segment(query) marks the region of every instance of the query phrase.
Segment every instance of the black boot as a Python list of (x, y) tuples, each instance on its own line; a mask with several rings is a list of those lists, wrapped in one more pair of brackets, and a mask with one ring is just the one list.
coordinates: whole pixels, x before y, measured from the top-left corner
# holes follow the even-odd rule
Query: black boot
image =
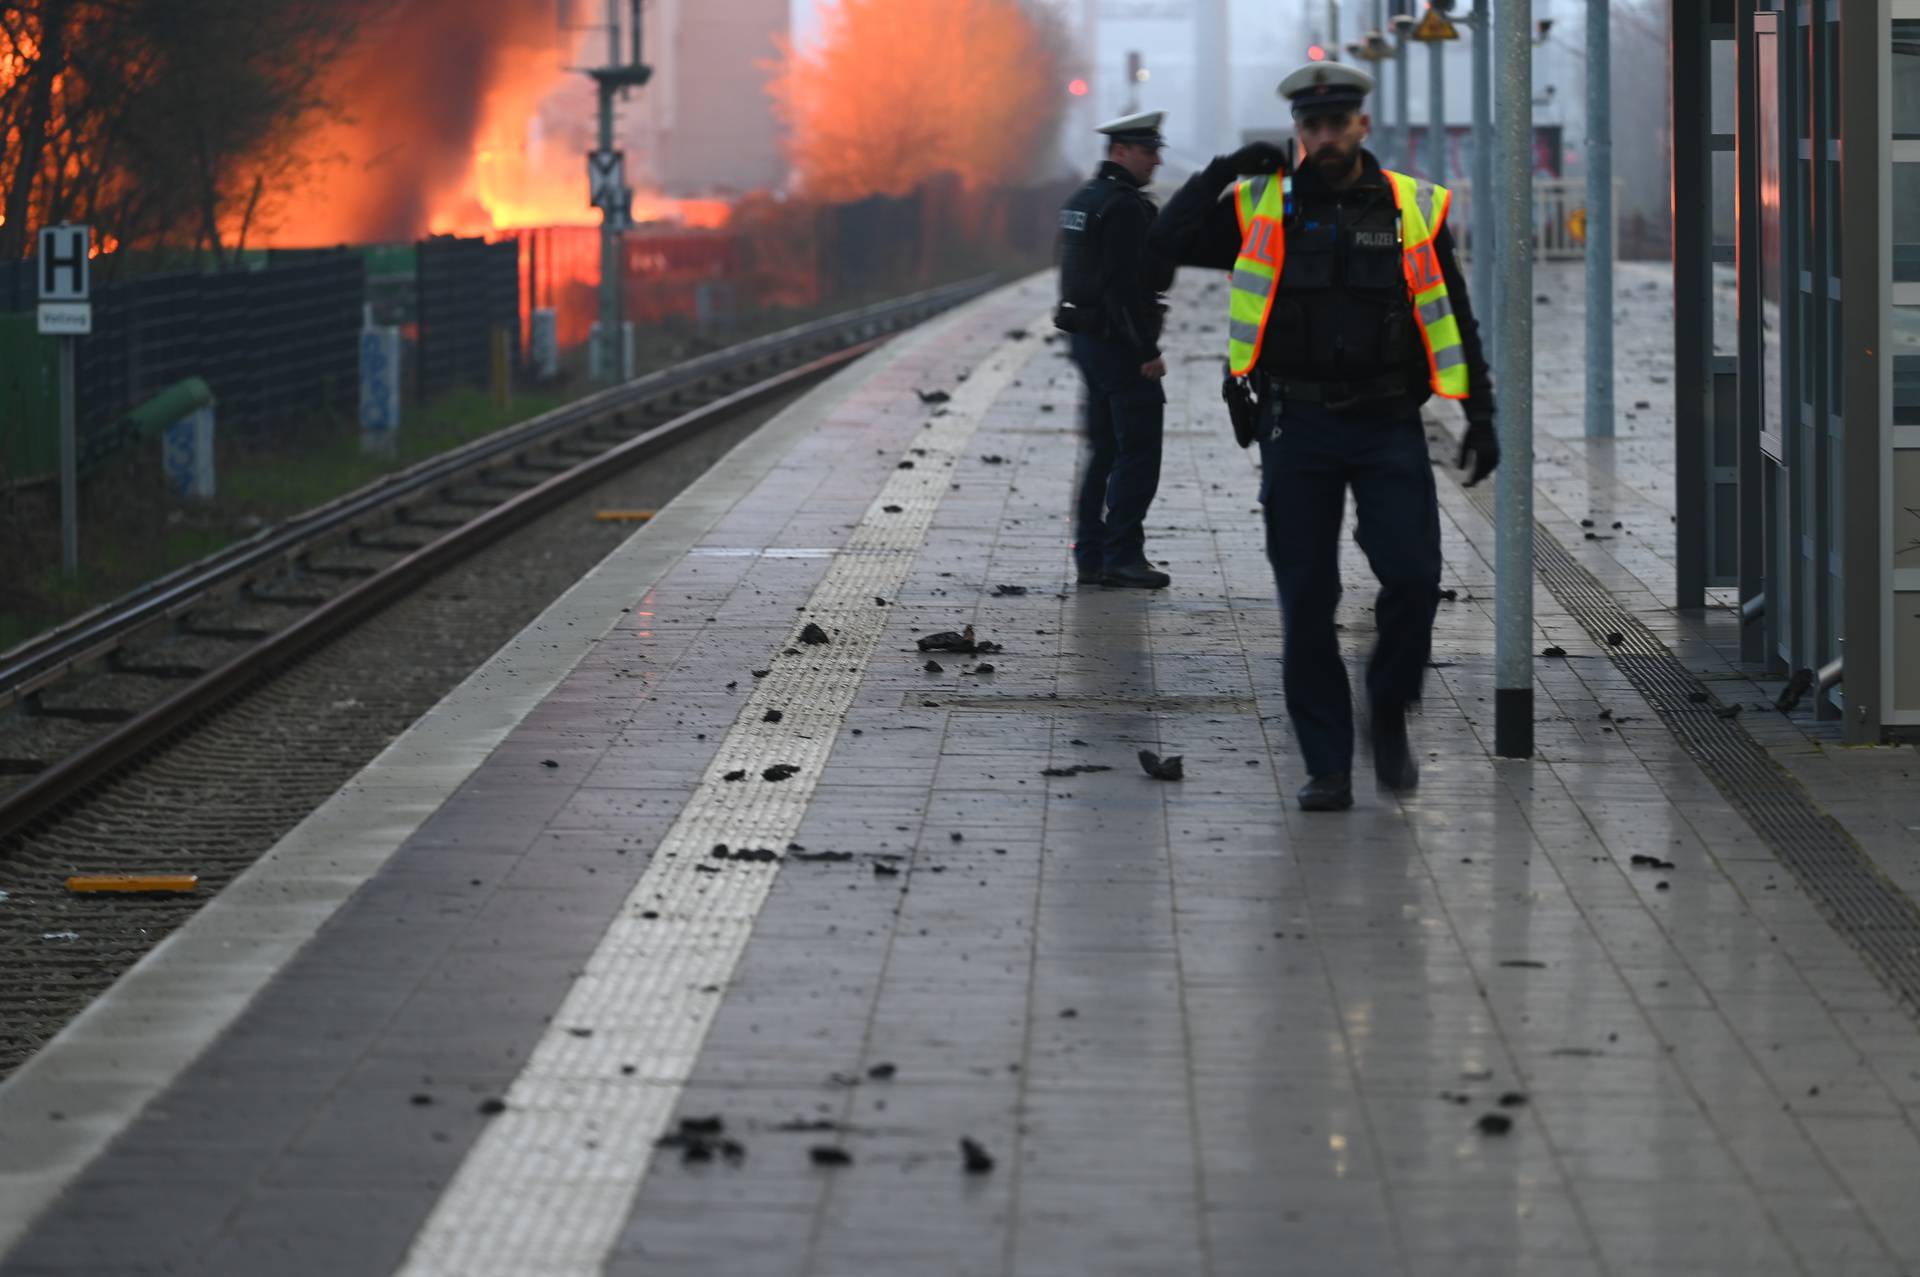
[(1388, 710), (1376, 708), (1372, 714), (1372, 747), (1376, 776), (1381, 785), (1396, 793), (1410, 793), (1419, 786), (1419, 770), (1411, 752), (1404, 708)]
[(1164, 588), (1170, 584), (1170, 576), (1143, 562), (1137, 565), (1107, 569), (1102, 579), (1103, 584), (1112, 587), (1121, 587), (1155, 589)]
[(1297, 791), (1297, 798), (1302, 811), (1336, 811), (1350, 809), (1353, 803), (1349, 773), (1343, 773), (1311, 778), (1308, 783)]

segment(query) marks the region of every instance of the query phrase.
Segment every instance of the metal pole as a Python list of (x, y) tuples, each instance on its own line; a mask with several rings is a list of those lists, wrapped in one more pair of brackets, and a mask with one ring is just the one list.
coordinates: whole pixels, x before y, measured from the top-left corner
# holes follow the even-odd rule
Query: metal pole
[(77, 577), (79, 568), (78, 545), (77, 438), (75, 388), (75, 337), (63, 336), (58, 339), (58, 370), (60, 382), (60, 474), (62, 553), (63, 572), (69, 579)]
[(1499, 142), (1506, 177), (1500, 211), (1500, 241), (1508, 247), (1500, 279), (1502, 298), (1500, 345), (1505, 378), (1500, 390), (1499, 431), (1503, 463), (1497, 472), (1495, 753), (1520, 759), (1533, 755), (1533, 598), (1532, 427), (1533, 407), (1531, 179), (1532, 145), (1532, 0), (1501, 0), (1495, 22), (1496, 53), (1500, 80)]
[[(600, 325), (603, 356), (602, 370), (609, 384), (624, 380), (623, 360), (623, 317), (619, 215), (611, 205), (602, 210), (601, 249)], [(604, 154), (614, 150), (614, 96), (616, 91), (610, 79), (598, 81), (599, 148)], [(619, 0), (606, 0), (606, 16), (608, 32), (608, 71), (620, 66)]]
[(1429, 41), (1428, 175), (1429, 180), (1437, 184), (1444, 184), (1447, 179), (1447, 158), (1448, 142), (1446, 125), (1444, 55), (1445, 41)]
[(1342, 48), (1341, 39), (1341, 20), (1339, 0), (1328, 0), (1328, 12), (1329, 42), (1327, 48), (1329, 60), (1339, 61)]
[(1491, 27), (1488, 0), (1474, 0), (1472, 22), (1473, 40), (1473, 144), (1471, 218), (1472, 246), (1471, 263), (1472, 271), (1471, 294), (1483, 335), (1491, 333), (1496, 204), (1493, 186), (1493, 139), (1491, 81)]
[(1585, 272), (1587, 296), (1586, 311), (1587, 380), (1585, 403), (1585, 434), (1589, 439), (1612, 438), (1615, 429), (1613, 312), (1614, 308), (1614, 251), (1612, 135), (1610, 79), (1610, 0), (1587, 0), (1587, 129), (1588, 181)]
[(1402, 164), (1408, 163), (1412, 154), (1411, 139), (1409, 64), (1409, 40), (1404, 27), (1395, 31), (1396, 48), (1394, 57), (1396, 122), (1395, 150), (1389, 167), (1397, 168)]

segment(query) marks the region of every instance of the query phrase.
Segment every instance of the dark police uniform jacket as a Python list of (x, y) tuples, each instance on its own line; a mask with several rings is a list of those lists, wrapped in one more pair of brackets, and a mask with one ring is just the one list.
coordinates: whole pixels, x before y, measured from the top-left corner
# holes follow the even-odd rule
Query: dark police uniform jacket
[(1073, 331), (1084, 332), (1123, 346), (1137, 367), (1158, 358), (1163, 311), (1159, 298), (1173, 283), (1174, 265), (1149, 247), (1148, 237), (1156, 215), (1156, 205), (1122, 165), (1106, 160), (1091, 181), (1074, 194), (1060, 212), (1056, 254), (1060, 265), (1060, 301), (1074, 310)]
[[(1427, 362), (1404, 272), (1394, 194), (1373, 154), (1362, 151), (1363, 176), (1344, 191), (1331, 185), (1308, 163), (1294, 174), (1283, 271), (1261, 347), (1258, 371), (1284, 383), (1331, 383), (1372, 389), (1404, 376), (1403, 392), (1369, 396), (1353, 408), (1378, 416), (1416, 411), (1432, 394)], [(1243, 242), (1231, 192), (1236, 176), (1224, 159), (1217, 159), (1175, 193), (1150, 234), (1156, 251), (1180, 264), (1232, 270)], [(1469, 373), (1468, 420), (1494, 416), (1491, 380), (1449, 226), (1442, 225), (1434, 245), (1461, 334)]]

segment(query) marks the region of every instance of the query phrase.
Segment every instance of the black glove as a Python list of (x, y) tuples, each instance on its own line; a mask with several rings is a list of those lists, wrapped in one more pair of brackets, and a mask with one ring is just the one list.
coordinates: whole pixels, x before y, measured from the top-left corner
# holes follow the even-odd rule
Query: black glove
[(1456, 465), (1463, 470), (1471, 469), (1471, 474), (1464, 486), (1474, 486), (1494, 471), (1500, 461), (1500, 450), (1494, 422), (1491, 418), (1481, 418), (1469, 421), (1460, 449)]
[(1289, 167), (1287, 153), (1281, 146), (1265, 141), (1257, 141), (1248, 144), (1225, 158), (1231, 165), (1234, 173), (1243, 176), (1253, 176), (1287, 172)]

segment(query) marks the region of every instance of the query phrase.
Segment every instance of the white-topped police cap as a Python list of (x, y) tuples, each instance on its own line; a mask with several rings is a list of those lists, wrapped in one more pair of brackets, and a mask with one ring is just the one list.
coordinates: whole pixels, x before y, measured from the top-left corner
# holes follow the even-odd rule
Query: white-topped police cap
[(1107, 135), (1114, 141), (1145, 145), (1158, 148), (1165, 146), (1165, 140), (1159, 129), (1166, 113), (1162, 111), (1151, 111), (1128, 115), (1097, 126), (1096, 132)]
[(1336, 111), (1358, 110), (1375, 85), (1373, 77), (1364, 71), (1338, 62), (1309, 62), (1285, 77), (1278, 86), (1278, 95), (1288, 99), (1296, 116), (1325, 110)]

